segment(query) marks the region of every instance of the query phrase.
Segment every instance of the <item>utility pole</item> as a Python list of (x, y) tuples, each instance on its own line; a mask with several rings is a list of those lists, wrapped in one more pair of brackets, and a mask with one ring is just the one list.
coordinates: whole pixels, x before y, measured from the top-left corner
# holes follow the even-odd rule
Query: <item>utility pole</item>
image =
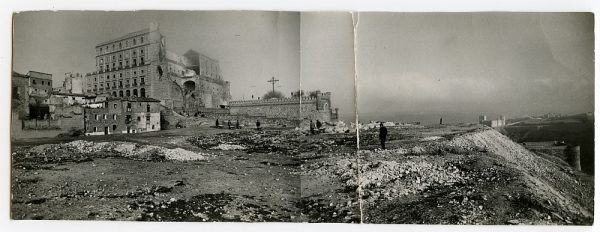
[(274, 78), (273, 76), (268, 82), (270, 82), (272, 85), (272, 91), (274, 94), (274, 89), (275, 83), (279, 81), (279, 80)]

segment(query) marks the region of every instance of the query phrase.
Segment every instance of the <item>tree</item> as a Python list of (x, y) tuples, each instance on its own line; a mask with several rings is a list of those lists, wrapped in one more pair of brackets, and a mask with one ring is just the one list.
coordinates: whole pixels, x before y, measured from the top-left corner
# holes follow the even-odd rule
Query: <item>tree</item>
[(283, 94), (281, 92), (275, 91), (270, 91), (264, 95), (263, 98), (264, 99), (281, 98), (283, 98)]

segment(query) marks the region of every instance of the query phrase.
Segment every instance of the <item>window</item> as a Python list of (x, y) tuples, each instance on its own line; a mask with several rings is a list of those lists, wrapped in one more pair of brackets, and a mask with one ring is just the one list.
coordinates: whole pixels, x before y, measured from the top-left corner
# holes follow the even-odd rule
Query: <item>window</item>
[(138, 93), (137, 89), (134, 89), (133, 92), (133, 96), (138, 97)]
[[(112, 44), (112, 49), (114, 52), (115, 48), (115, 44)], [(114, 60), (114, 57), (113, 58)]]
[(113, 125), (112, 128), (113, 131), (116, 131), (117, 127), (117, 125)]
[(103, 119), (106, 120), (107, 119), (107, 115), (105, 114), (103, 114)]
[(155, 129), (155, 125), (152, 125), (152, 129)]
[(143, 84), (145, 83), (144, 77), (141, 77), (140, 83)]
[(134, 37), (133, 41), (133, 45), (136, 45), (136, 39)]
[[(104, 107), (107, 108), (108, 108), (109, 104), (108, 102), (105, 102)], [(105, 118), (106, 120), (106, 115)]]
[(119, 49), (122, 49), (122, 43), (120, 41), (119, 45)]
[(141, 117), (139, 115), (137, 118), (137, 121), (141, 121)]
[(137, 55), (136, 51), (133, 51), (133, 57), (136, 57), (136, 53)]
[(115, 102), (113, 105), (114, 109), (116, 109), (117, 108), (117, 104)]
[[(130, 90), (126, 90), (126, 97), (132, 96), (130, 94)], [(128, 107), (130, 108), (130, 103), (128, 103)]]
[(150, 121), (150, 116), (146, 116), (146, 121)]
[(140, 51), (140, 55), (143, 56), (144, 54), (144, 50), (142, 48)]
[(95, 120), (98, 120), (98, 115), (96, 113), (94, 116)]
[(122, 58), (122, 54), (119, 54), (119, 60), (123, 59)]
[(101, 57), (100, 62), (101, 66), (103, 63), (103, 59)]
[(94, 78), (94, 81), (97, 81), (97, 78)]
[(142, 75), (144, 72), (143, 68), (141, 71), (140, 69)]
[(122, 87), (123, 86), (123, 82), (121, 81), (119, 81), (119, 87)]
[(97, 127), (93, 127), (93, 132), (97, 132)]
[(130, 46), (128, 45), (129, 41), (125, 41), (126, 43), (125, 42), (125, 47), (126, 47)]
[(140, 60), (140, 65), (144, 65), (144, 57), (141, 57)]
[(146, 107), (147, 112), (150, 112), (150, 106), (148, 103)]
[(119, 91), (119, 97), (123, 97), (123, 91)]
[(36, 84), (36, 80), (32, 80), (33, 84)]
[(140, 43), (144, 43), (144, 37), (140, 37)]
[(103, 50), (103, 49), (101, 47), (99, 50), (101, 54)]
[(133, 71), (133, 75), (136, 75), (136, 71)]
[(119, 77), (122, 78), (122, 73), (119, 73)]
[(145, 89), (143, 88), (141, 88), (140, 91), (140, 96), (142, 97), (146, 97), (145, 93)]
[(110, 88), (110, 83), (107, 83), (107, 89)]
[[(117, 120), (117, 115), (115, 114), (113, 114), (113, 120)], [(116, 109), (116, 105), (115, 103), (115, 107)]]

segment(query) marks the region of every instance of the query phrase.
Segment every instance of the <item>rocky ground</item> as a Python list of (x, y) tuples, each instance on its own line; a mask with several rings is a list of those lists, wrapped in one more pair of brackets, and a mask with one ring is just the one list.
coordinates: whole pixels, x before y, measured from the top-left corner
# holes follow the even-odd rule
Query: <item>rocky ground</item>
[[(233, 130), (212, 128), (208, 126), (195, 127), (139, 134), (32, 140), (13, 142), (12, 165), (12, 194), (11, 217), (15, 219), (119, 220), (158, 221), (230, 221), (253, 222), (271, 221), (294, 222), (360, 222), (356, 190), (346, 189), (340, 176), (330, 174), (343, 167), (332, 166), (328, 163), (355, 158), (356, 137), (352, 134), (323, 134), (311, 136), (296, 130), (266, 129), (261, 132), (249, 129)], [(328, 175), (314, 175), (315, 171), (320, 173)]]
[(379, 150), (376, 130), (361, 131), (361, 146), (359, 162), (360, 178), (357, 183), (346, 183), (352, 186), (361, 185), (362, 191), (364, 223), (447, 224), (566, 224), (591, 225), (593, 221), (593, 177), (573, 170), (562, 162), (556, 162), (533, 153), (494, 130), (476, 125), (458, 125), (456, 126), (437, 126), (418, 128), (390, 128), (390, 144), (388, 150)]
[(435, 224), (546, 224), (589, 225), (593, 223), (593, 176), (576, 171), (561, 162), (533, 153), (494, 130), (476, 125), (411, 126), (390, 126), (388, 149), (380, 151), (376, 128), (361, 128), (359, 151), (354, 133), (345, 133), (346, 127), (311, 136), (303, 129), (267, 128), (261, 131), (249, 129), (229, 130), (201, 126), (139, 134), (29, 140), (13, 142), (12, 165), (12, 194), (11, 217), (17, 219), (179, 221), (306, 222)]

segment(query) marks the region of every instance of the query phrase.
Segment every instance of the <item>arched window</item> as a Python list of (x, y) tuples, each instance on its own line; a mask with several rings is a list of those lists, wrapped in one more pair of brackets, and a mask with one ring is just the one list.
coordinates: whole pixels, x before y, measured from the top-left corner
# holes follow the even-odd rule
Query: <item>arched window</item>
[(134, 89), (133, 92), (133, 96), (138, 97), (138, 93), (137, 89)]
[(132, 96), (130, 94), (130, 90), (126, 90), (126, 97)]
[(117, 95), (116, 91), (113, 91), (112, 94), (115, 98)]
[(142, 97), (146, 97), (145, 90), (145, 88), (141, 88), (140, 91), (140, 96)]
[(119, 97), (123, 97), (123, 91), (121, 91), (123, 90), (119, 91)]

